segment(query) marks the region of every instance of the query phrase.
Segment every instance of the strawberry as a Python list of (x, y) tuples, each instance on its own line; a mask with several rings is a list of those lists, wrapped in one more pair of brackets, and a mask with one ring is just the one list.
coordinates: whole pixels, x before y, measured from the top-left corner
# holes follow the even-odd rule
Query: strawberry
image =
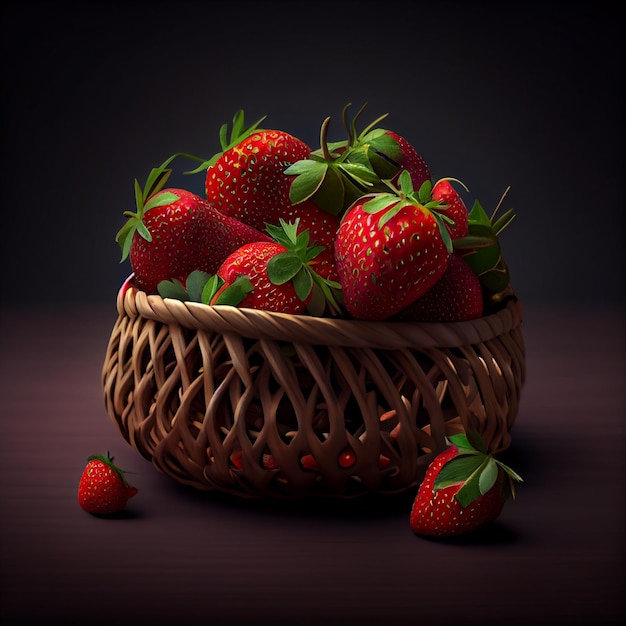
[(78, 503), (86, 512), (96, 515), (109, 515), (123, 511), (129, 499), (137, 494), (138, 490), (127, 482), (123, 470), (114, 465), (112, 456), (92, 455), (88, 457), (86, 466), (79, 481), (78, 492)]
[(510, 291), (510, 276), (508, 267), (503, 257), (499, 238), (502, 232), (512, 221), (515, 217), (514, 210), (510, 209), (498, 217), (497, 213), (508, 191), (507, 187), (491, 216), (487, 214), (478, 200), (475, 201), (469, 214), (467, 235), (453, 241), (454, 251), (462, 255), (478, 276), (482, 285), (485, 302), (488, 307), (497, 306)]
[(291, 205), (289, 194), (292, 178), (284, 173), (289, 165), (307, 157), (311, 151), (307, 144), (290, 134), (279, 130), (256, 129), (251, 134), (246, 131), (243, 138), (238, 142), (237, 129), (233, 128), (234, 135), (224, 151), (213, 161), (208, 163), (205, 183), (207, 199), (225, 214), (240, 220), (260, 230), (268, 223), (276, 225), (285, 212)]
[(243, 245), (227, 257), (216, 274), (228, 284), (243, 276), (249, 279), (253, 287), (253, 291), (243, 299), (239, 306), (246, 308), (252, 308), (294, 314), (303, 313), (306, 308), (307, 301), (298, 297), (293, 283), (289, 281), (279, 286), (272, 283), (267, 272), (267, 265), (271, 259), (281, 253), (287, 252), (287, 248), (276, 242), (257, 242)]
[(468, 227), (469, 213), (465, 204), (457, 192), (452, 185), (450, 181), (455, 179), (441, 179), (435, 183), (432, 189), (432, 199), (446, 205), (446, 215), (453, 222), (447, 222), (446, 226), (453, 240), (465, 237), (468, 233)]
[(389, 130), (385, 133), (394, 140), (398, 145), (400, 152), (398, 156), (394, 158), (388, 156), (381, 150), (377, 150), (378, 154), (389, 161), (399, 169), (391, 180), (392, 183), (397, 184), (401, 173), (404, 169), (410, 174), (414, 189), (419, 189), (427, 180), (431, 180), (430, 170), (424, 159), (410, 143), (403, 137), (392, 131)]
[(231, 217), (223, 215), (207, 201), (184, 189), (162, 188), (172, 171), (165, 167), (171, 161), (172, 157), (160, 167), (152, 170), (143, 191), (135, 180), (137, 211), (124, 213), (128, 220), (115, 237), (122, 249), (122, 261), (129, 256), (134, 275), (134, 282), (137, 287), (149, 293), (156, 293), (160, 281), (174, 279), (184, 281), (191, 271), (199, 270), (214, 274), (223, 259), (239, 246), (250, 241), (269, 241), (267, 235)]
[(449, 537), (467, 534), (495, 520), (500, 515), (509, 492), (514, 498), (514, 482), (522, 482), (521, 477), (486, 451), (482, 442), (477, 436), (460, 434), (450, 436), (448, 440), (449, 446), (434, 459), (427, 469), (424, 479), (418, 490), (410, 515), (410, 528), (418, 535), (434, 537)]
[(408, 171), (411, 176), (414, 188), (419, 189), (424, 182), (431, 179), (430, 171), (424, 160), (407, 140), (394, 132), (376, 127), (387, 115), (381, 116), (357, 135), (356, 122), (365, 106), (358, 111), (351, 122), (348, 118), (349, 103), (342, 112), (343, 124), (348, 136), (347, 140), (331, 143), (326, 140), (330, 118), (325, 118), (320, 135), (320, 149), (313, 152), (305, 159), (290, 166), (285, 173), (296, 176), (289, 195), (294, 205), (310, 198), (327, 212), (340, 216), (360, 197), (368, 193), (386, 191), (385, 179), (389, 179), (395, 186), (402, 171)]
[(299, 219), (292, 223), (288, 223), (280, 218), (280, 226), (267, 225), (267, 230), (273, 241), (245, 244), (228, 256), (218, 270), (217, 274), (227, 284), (231, 284), (242, 277), (247, 277), (252, 285), (252, 291), (240, 302), (238, 306), (292, 314), (300, 314), (308, 310), (315, 315), (321, 315), (328, 305), (334, 313), (339, 310), (336, 293), (340, 288), (339, 284), (322, 277), (313, 268), (314, 261), (323, 249), (319, 246), (309, 247), (309, 230), (298, 231)]
[(397, 315), (397, 319), (405, 321), (438, 322), (449, 322), (475, 319), (481, 317), (483, 313), (483, 298), (481, 284), (479, 279), (467, 262), (460, 254), (453, 253), (450, 257), (447, 268), (439, 280), (426, 293), (404, 309)]
[(353, 318), (371, 320), (383, 320), (394, 315), (428, 291), (442, 276), (447, 266), (452, 247), (450, 236), (445, 227), (446, 217), (439, 213), (440, 204), (431, 200), (428, 180), (416, 194), (413, 189), (409, 173), (404, 170), (399, 178), (400, 188), (396, 193), (383, 193), (366, 196), (354, 204), (343, 217), (335, 243), (335, 258), (346, 308)]
[[(308, 200), (312, 201), (324, 211), (333, 215), (340, 216), (357, 200), (366, 193), (386, 190), (385, 186), (369, 161), (365, 148), (355, 146), (352, 136), (346, 141), (329, 144), (326, 138), (331, 117), (327, 117), (322, 124), (320, 135), (320, 149), (310, 153), (287, 168), (284, 172), (293, 178), (289, 191), (289, 197), (291, 204), (298, 205)], [(347, 124), (344, 108), (344, 125)]]

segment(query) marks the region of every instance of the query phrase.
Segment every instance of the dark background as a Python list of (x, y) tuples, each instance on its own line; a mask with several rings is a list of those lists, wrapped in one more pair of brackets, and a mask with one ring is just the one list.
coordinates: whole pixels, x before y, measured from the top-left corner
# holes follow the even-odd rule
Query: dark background
[[(2, 7), (2, 98), (0, 384), (0, 620), (4, 624), (92, 624), (267, 626), (402, 626), (415, 623), (440, 626), (615, 625), (624, 623), (625, 543), (624, 459), (625, 367), (623, 264), (624, 209), (623, 24), (619, 2), (568, 3), (388, 2), (3, 2)], [(366, 122), (388, 111), (387, 126), (412, 141), (429, 163), (434, 175), (460, 178), (489, 210), (510, 184), (506, 205), (518, 215), (501, 240), (523, 305), (528, 374), (507, 460), (525, 479), (515, 503), (507, 504), (495, 527), (466, 541), (439, 544), (414, 538), (407, 523), (412, 493), (396, 501), (353, 504), (244, 502), (184, 488), (158, 472), (122, 440), (104, 409), (99, 377), (115, 314), (115, 293), (129, 270), (114, 240), (125, 210), (134, 209), (133, 182), (178, 150), (210, 157), (218, 148), (217, 129), (242, 107), (251, 121), (268, 114), (266, 125), (292, 132), (317, 148), (321, 120), (332, 115), (331, 136), (340, 136), (340, 110), (349, 101), (355, 109), (367, 101)], [(103, 520), (86, 515), (76, 504), (76, 487), (88, 454), (111, 452), (141, 490), (121, 519)], [(171, 181), (202, 193), (202, 178), (176, 175)]]
[[(468, 205), (477, 197), (490, 212), (506, 188), (512, 186), (503, 208), (515, 208), (518, 218), (501, 238), (516, 288), (526, 301), (566, 302), (576, 305), (623, 301), (623, 155), (623, 21), (616, 2), (389, 2), (24, 2), (3, 4), (2, 227), (3, 300), (41, 305), (42, 301), (111, 301), (130, 265), (119, 265), (119, 250), (114, 241), (124, 210), (134, 209), (133, 178), (144, 181), (149, 170), (177, 151), (208, 157), (218, 150), (218, 128), (243, 107), (250, 122), (266, 114), (266, 126), (287, 130), (318, 148), (321, 121), (331, 115), (331, 139), (342, 138), (341, 109), (350, 101), (354, 111), (368, 101), (363, 124), (389, 112), (385, 125), (409, 139), (427, 160), (435, 177), (459, 177), (469, 188)], [(172, 182), (202, 193), (204, 180), (199, 176), (175, 176)], [(181, 172), (192, 163), (182, 160), (176, 166)]]

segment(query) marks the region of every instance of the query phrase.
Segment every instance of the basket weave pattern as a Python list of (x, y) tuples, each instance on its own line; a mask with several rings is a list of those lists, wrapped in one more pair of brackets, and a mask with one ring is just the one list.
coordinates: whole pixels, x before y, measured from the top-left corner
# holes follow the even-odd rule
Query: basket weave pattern
[(475, 321), (446, 324), (363, 322), (282, 314), (169, 300), (131, 289), (118, 294), (118, 317), (111, 335), (101, 376), (107, 411), (125, 439), (156, 467), (179, 482), (208, 490), (214, 489), (250, 497), (267, 496), (285, 498), (305, 496), (353, 497), (368, 493), (397, 493), (419, 484), (432, 457), (444, 448), (446, 435), (476, 429), (494, 454), (508, 448), (525, 376), (525, 355), (519, 302), (514, 297), (498, 312)]

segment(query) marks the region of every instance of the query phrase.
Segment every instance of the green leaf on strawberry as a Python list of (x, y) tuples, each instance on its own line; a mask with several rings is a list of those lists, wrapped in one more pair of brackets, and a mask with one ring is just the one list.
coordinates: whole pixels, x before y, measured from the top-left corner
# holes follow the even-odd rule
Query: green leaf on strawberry
[[(363, 204), (364, 212), (372, 214), (381, 214), (378, 224), (380, 230), (406, 206), (411, 205), (419, 206), (432, 214), (438, 226), (440, 234), (448, 252), (452, 252), (453, 248), (452, 240), (445, 224), (451, 221), (445, 214), (445, 206), (438, 202), (432, 200), (431, 194), (432, 186), (430, 181), (425, 181), (417, 192), (414, 190), (410, 174), (405, 170), (398, 176), (399, 187), (392, 191), (375, 194)], [(388, 183), (389, 188), (394, 188)]]
[(476, 200), (469, 214), (468, 235), (454, 241), (454, 249), (463, 254), (465, 259), (479, 277), (483, 286), (491, 301), (497, 302), (506, 291), (510, 284), (510, 273), (502, 254), (499, 236), (504, 229), (511, 223), (515, 216), (514, 211), (510, 209), (496, 219), (497, 212), (508, 190), (507, 188), (498, 205), (491, 216), (487, 214), (480, 202)]
[(158, 291), (162, 298), (169, 298), (184, 301), (198, 302), (209, 305), (224, 305), (237, 306), (253, 288), (249, 278), (241, 276), (232, 283), (227, 285), (223, 279), (216, 275), (210, 275), (203, 271), (195, 270), (188, 275), (185, 286), (177, 279), (162, 281), (158, 284)]
[(190, 300), (201, 302), (205, 286), (211, 280), (211, 276), (207, 272), (196, 270), (189, 274), (186, 280), (186, 289), (189, 295)]
[(514, 482), (522, 482), (521, 477), (509, 467), (489, 454), (488, 454), (478, 434), (471, 433), (472, 440), (478, 447), (474, 446), (466, 435), (456, 435), (448, 438), (449, 443), (458, 447), (458, 454), (444, 465), (434, 482), (434, 490), (444, 489), (453, 485), (462, 484), (455, 496), (463, 507), (467, 506), (481, 495), (486, 494), (494, 485), (497, 479), (500, 467), (508, 477), (511, 492), (514, 496)]
[(364, 149), (354, 149), (348, 141), (329, 144), (326, 138), (331, 117), (327, 117), (321, 126), (320, 139), (320, 149), (311, 152), (309, 156), (291, 165), (285, 170), (285, 174), (295, 177), (291, 185), (289, 196), (293, 205), (311, 200), (328, 213), (339, 216), (355, 201), (365, 193), (384, 189), (381, 179), (373, 169)]
[(202, 161), (196, 169), (185, 172), (187, 174), (193, 174), (206, 171), (209, 167), (213, 166), (223, 153), (238, 144), (256, 131), (261, 123), (265, 120), (267, 116), (263, 116), (249, 127), (245, 128), (244, 114), (244, 110), (238, 110), (233, 117), (231, 132), (228, 135), (228, 123), (222, 124), (219, 130), (219, 138), (221, 150), (214, 154), (210, 159)]
[(274, 285), (281, 285), (291, 281), (299, 299), (304, 301), (311, 296), (307, 309), (312, 315), (322, 316), (327, 305), (337, 313), (341, 308), (340, 300), (338, 294), (341, 288), (339, 283), (320, 276), (313, 268), (312, 262), (324, 250), (324, 246), (309, 246), (310, 238), (308, 229), (298, 232), (299, 218), (292, 222), (287, 222), (281, 218), (278, 225), (266, 224), (266, 230), (273, 240), (285, 247), (286, 251), (275, 255), (267, 262), (267, 276)]
[(244, 299), (247, 295), (253, 291), (253, 286), (249, 278), (245, 276), (239, 276), (233, 283), (227, 284), (222, 284), (217, 290), (214, 295), (203, 291), (203, 303), (214, 305), (225, 305), (237, 307)]
[(157, 287), (159, 295), (163, 298), (168, 298), (183, 301), (190, 301), (191, 298), (185, 287), (180, 280), (176, 279), (159, 282)]

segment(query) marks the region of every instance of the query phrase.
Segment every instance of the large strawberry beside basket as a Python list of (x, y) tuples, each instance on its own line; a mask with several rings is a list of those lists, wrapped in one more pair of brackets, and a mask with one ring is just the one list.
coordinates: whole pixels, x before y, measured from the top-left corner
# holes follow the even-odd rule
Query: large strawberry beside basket
[[(222, 151), (191, 172), (205, 176), (207, 197), (199, 199), (224, 226), (206, 228), (202, 245), (212, 249), (209, 263), (177, 271), (146, 290), (141, 267), (132, 265), (134, 244), (150, 252), (150, 215), (175, 198), (161, 185), (172, 159), (152, 172), (153, 192), (146, 186), (138, 214), (130, 214), (118, 237), (134, 271), (118, 293), (117, 314), (101, 375), (106, 408), (125, 439), (162, 471), (181, 483), (251, 497), (355, 497), (369, 493), (396, 494), (420, 484), (431, 461), (448, 446), (448, 437), (470, 431), (477, 434), (492, 455), (508, 448), (526, 374), (521, 309), (502, 256), (499, 235), (512, 219), (512, 212), (489, 216), (477, 201), (468, 212), (451, 178), (433, 182), (423, 159), (400, 134), (370, 125), (362, 134), (347, 122), (348, 139), (328, 144), (324, 122), (320, 149), (314, 150), (282, 131), (244, 126), (241, 112), (235, 116), (229, 141), (226, 127), (221, 127)], [(182, 250), (197, 225), (190, 210), (167, 233), (175, 232), (166, 248)]]

